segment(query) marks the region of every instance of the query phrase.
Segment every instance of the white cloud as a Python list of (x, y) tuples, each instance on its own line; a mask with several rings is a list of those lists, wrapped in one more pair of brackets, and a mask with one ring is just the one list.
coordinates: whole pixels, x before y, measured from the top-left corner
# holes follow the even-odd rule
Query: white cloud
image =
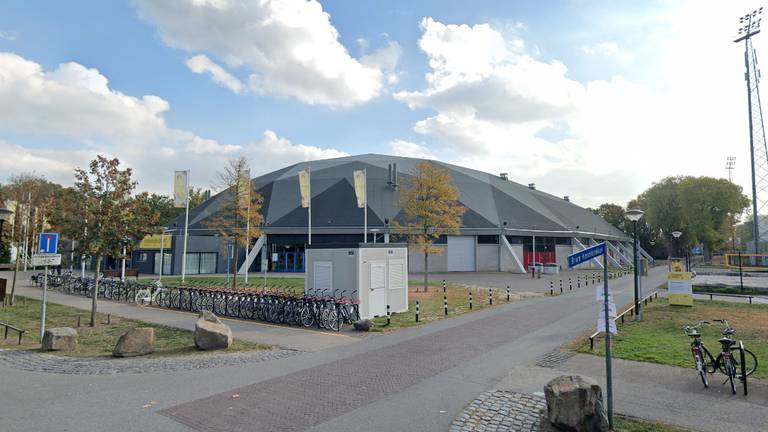
[(584, 45), (579, 48), (586, 54), (594, 56), (595, 55), (609, 56), (617, 54), (619, 51), (619, 45), (615, 42), (609, 41), (605, 41), (589, 45)]
[(245, 68), (250, 72), (248, 83), (253, 92), (295, 98), (305, 103), (347, 107), (366, 102), (379, 95), (390, 74), (386, 69), (394, 66), (399, 56), (399, 46), (391, 44), (383, 48), (383, 52), (370, 54), (367, 62), (357, 61), (338, 40), (339, 35), (320, 3), (314, 0), (251, 1), (237, 0), (202, 1), (198, 0), (169, 0), (160, 2), (148, 0), (135, 0), (141, 17), (154, 24), (167, 44), (194, 53), (204, 52), (212, 55), (231, 68)]
[(15, 32), (11, 31), (6, 31), (0, 30), (0, 39), (2, 39), (10, 41), (14, 41), (17, 39), (17, 35)]
[(234, 93), (238, 94), (242, 92), (244, 88), (243, 84), (239, 79), (228, 72), (205, 55), (200, 54), (187, 59), (186, 64), (192, 72), (200, 74), (209, 74), (214, 82), (228, 89)]
[[(33, 171), (47, 173), (52, 180), (71, 185), (74, 167), (84, 166), (97, 154), (118, 158), (134, 170), (140, 189), (166, 193), (170, 192), (173, 170), (178, 169), (192, 169), (193, 185), (208, 188), (216, 172), (223, 167), (227, 159), (245, 152), (260, 169), (252, 171), (264, 173), (284, 165), (301, 161), (347, 155), (336, 150), (295, 144), (268, 130), (260, 142), (244, 145), (223, 144), (212, 139), (200, 137), (192, 132), (168, 127), (164, 115), (171, 107), (163, 98), (149, 95), (140, 97), (129, 96), (109, 87), (109, 80), (97, 70), (75, 63), (66, 63), (47, 73), (39, 64), (11, 53), (0, 53), (0, 172), (3, 176)], [(2, 140), (3, 132), (13, 132), (17, 144)], [(35, 146), (18, 144), (26, 137), (34, 138)], [(53, 143), (46, 146), (39, 142)]]
[[(263, 134), (262, 139), (247, 146), (244, 153), (254, 162), (258, 161), (263, 168), (259, 170), (261, 174), (273, 171), (276, 168), (302, 161), (306, 161), (342, 157), (350, 155), (348, 153), (334, 149), (325, 149), (313, 146), (298, 144), (294, 144), (289, 140), (279, 136), (272, 130), (266, 130)], [(262, 161), (269, 161), (269, 165), (263, 164)]]
[(424, 143), (420, 144), (405, 140), (397, 139), (389, 142), (390, 151), (397, 156), (427, 159), (438, 159)]

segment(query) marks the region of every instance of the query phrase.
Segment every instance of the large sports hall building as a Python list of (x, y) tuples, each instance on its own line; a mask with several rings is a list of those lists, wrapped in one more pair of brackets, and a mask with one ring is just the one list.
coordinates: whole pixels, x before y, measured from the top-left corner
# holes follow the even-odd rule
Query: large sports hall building
[[(593, 213), (569, 201), (568, 197), (554, 196), (538, 189), (533, 184), (523, 185), (508, 180), (504, 174), (495, 175), (437, 161), (429, 161), (450, 171), (454, 184), (460, 191), (459, 201), (466, 207), (459, 234), (440, 237), (437, 243), (444, 253), (429, 256), (429, 270), (434, 272), (477, 271), (525, 272), (534, 261), (545, 264), (555, 264), (567, 268), (567, 255), (604, 240), (609, 243), (610, 265), (627, 266), (632, 260), (631, 238)], [(265, 219), (262, 236), (252, 239), (249, 251), (239, 250), (239, 271), (261, 272), (265, 266), (271, 272), (304, 272), (304, 253), (308, 242), (308, 210), (301, 206), (298, 171), (309, 170), (311, 174), (312, 246), (363, 243), (364, 212), (358, 207), (354, 188), (353, 171), (365, 169), (367, 176), (367, 222), (369, 243), (403, 242), (391, 230), (392, 222), (404, 217), (398, 203), (400, 183), (424, 160), (375, 154), (368, 154), (294, 164), (252, 179), (252, 183), (264, 198), (262, 213)], [(225, 273), (232, 254), (232, 247), (205, 223), (221, 208), (228, 195), (221, 192), (190, 211), (186, 274)], [(168, 224), (164, 252), (164, 274), (180, 274), (185, 217), (181, 215)], [(160, 242), (147, 241), (133, 255), (133, 265), (143, 273), (158, 273), (160, 269)], [(408, 262), (410, 272), (423, 272), (423, 256), (412, 250)], [(594, 260), (586, 265), (598, 268), (601, 264)]]

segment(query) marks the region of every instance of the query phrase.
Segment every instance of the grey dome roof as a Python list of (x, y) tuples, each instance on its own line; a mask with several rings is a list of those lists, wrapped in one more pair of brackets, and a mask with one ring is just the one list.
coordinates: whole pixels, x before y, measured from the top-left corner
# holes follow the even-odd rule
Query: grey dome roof
[[(399, 179), (409, 175), (423, 159), (372, 154), (297, 163), (255, 178), (251, 181), (264, 198), (262, 212), (265, 216), (267, 233), (307, 233), (307, 210), (301, 207), (297, 172), (308, 168), (311, 173), (312, 210), (313, 233), (358, 233), (362, 231), (363, 221), (362, 209), (357, 208), (353, 185), (353, 171), (366, 168), (368, 188), (368, 227), (384, 227), (385, 219), (394, 220), (400, 218), (397, 189), (387, 184), (389, 177), (388, 170), (389, 164), (396, 164)], [(510, 235), (529, 235), (532, 231), (540, 235), (567, 236), (594, 236), (625, 240), (627, 236), (595, 214), (566, 200), (487, 173), (438, 161), (428, 161), (451, 171), (454, 185), (460, 190), (459, 201), (467, 207), (462, 224), (462, 234), (498, 234), (503, 222), (507, 222), (506, 233)], [(209, 228), (203, 222), (219, 209), (228, 191), (223, 191), (190, 211), (190, 229), (195, 231)], [(184, 227), (184, 214), (169, 222), (169, 227)]]

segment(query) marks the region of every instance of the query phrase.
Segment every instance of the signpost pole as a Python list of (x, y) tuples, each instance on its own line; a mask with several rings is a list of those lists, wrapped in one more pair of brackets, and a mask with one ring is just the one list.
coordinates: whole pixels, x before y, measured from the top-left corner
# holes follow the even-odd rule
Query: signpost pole
[(40, 338), (42, 344), (42, 342), (45, 330), (46, 310), (47, 292), (48, 270), (47, 264), (44, 268), (44, 277), (43, 292), (41, 310), (41, 315)]
[(605, 350), (606, 372), (606, 382), (607, 392), (606, 390), (608, 420), (609, 424), (609, 429), (613, 429), (613, 403), (612, 378), (611, 345), (611, 331), (609, 309), (608, 272), (607, 249), (603, 255), (603, 268), (604, 275), (603, 279), (604, 283), (604, 307), (605, 329)]

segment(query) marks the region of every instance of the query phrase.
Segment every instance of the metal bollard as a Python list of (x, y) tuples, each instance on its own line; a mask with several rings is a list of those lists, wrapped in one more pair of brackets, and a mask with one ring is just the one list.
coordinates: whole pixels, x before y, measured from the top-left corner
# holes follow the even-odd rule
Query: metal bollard
[(444, 296), (444, 313), (447, 317), (448, 313), (448, 303), (447, 298), (448, 297)]
[(107, 324), (110, 325), (111, 323), (111, 314), (108, 314), (107, 317)]
[(550, 291), (553, 292), (553, 281), (550, 281)]
[(388, 304), (386, 305), (387, 321), (387, 326), (389, 326), (391, 322), (390, 305)]
[(581, 285), (580, 284), (580, 278), (581, 277), (577, 276), (577, 289), (579, 289)]
[(420, 302), (417, 300), (415, 304), (415, 321), (418, 322), (419, 322), (420, 312)]
[(442, 286), (444, 294), (446, 293), (446, 280), (442, 280)]
[(510, 302), (510, 289), (508, 285), (506, 290), (507, 298), (507, 302)]
[(573, 290), (572, 289), (572, 281), (570, 277), (569, 277), (568, 281), (569, 285), (569, 291)]
[(493, 302), (492, 289), (489, 288), (488, 293), (489, 291), (489, 305), (493, 306)]
[(469, 309), (472, 310), (473, 308), (473, 296), (471, 291), (470, 289), (469, 296)]
[(550, 295), (553, 296), (554, 295), (553, 290), (554, 289), (550, 288)]
[(563, 281), (561, 278), (559, 282), (560, 284), (560, 291), (562, 294), (563, 290)]
[(79, 328), (81, 325), (81, 316), (78, 315), (77, 318), (77, 327)]

